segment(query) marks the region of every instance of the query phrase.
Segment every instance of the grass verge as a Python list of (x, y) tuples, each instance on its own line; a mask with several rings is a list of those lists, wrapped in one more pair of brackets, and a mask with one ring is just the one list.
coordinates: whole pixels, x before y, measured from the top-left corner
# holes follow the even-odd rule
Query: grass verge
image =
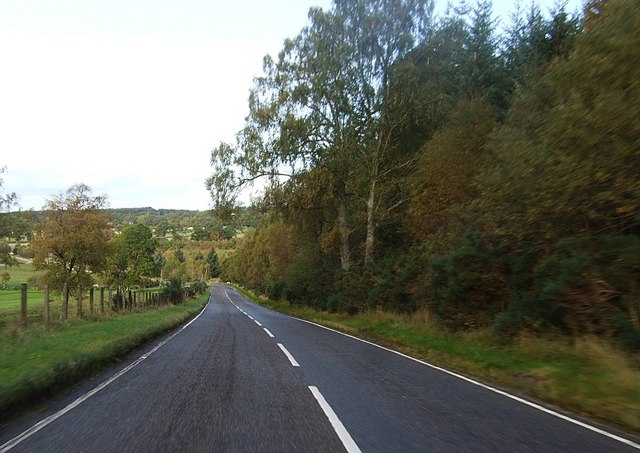
[(0, 420), (4, 420), (26, 405), (31, 405), (95, 373), (147, 341), (180, 325), (200, 311), (208, 299), (208, 294), (204, 294), (181, 305), (163, 307), (142, 312), (127, 313), (115, 317), (89, 321), (77, 321), (59, 324), (49, 328), (43, 325), (25, 331), (13, 330), (0, 337)]
[(259, 297), (241, 288), (235, 287), (250, 299), (268, 308), (317, 323), (391, 348), (450, 370), (474, 377), (490, 384), (555, 405), (565, 410), (638, 434), (640, 430), (640, 356), (622, 352), (604, 341), (593, 338), (570, 339), (558, 338), (521, 337), (509, 345), (501, 344), (488, 330), (455, 334), (438, 329), (424, 312), (409, 316), (374, 311), (355, 315), (317, 311), (311, 308)]

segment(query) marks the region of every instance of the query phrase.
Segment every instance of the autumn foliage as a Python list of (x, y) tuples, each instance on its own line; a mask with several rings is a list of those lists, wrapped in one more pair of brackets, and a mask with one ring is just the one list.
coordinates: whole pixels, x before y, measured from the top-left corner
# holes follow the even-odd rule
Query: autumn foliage
[[(304, 110), (341, 120), (332, 124), (340, 149), (322, 142), (323, 117), (306, 117), (303, 132), (288, 122), (298, 112), (281, 83), (278, 110), (261, 110), (260, 124), (269, 124), (270, 155), (290, 158), (296, 137), (315, 152), (293, 162), (301, 165), (294, 177), (275, 179), (261, 205), (267, 215), (256, 231), (248, 234), (221, 264), (222, 276), (252, 287), (289, 300), (331, 310), (359, 311), (374, 308), (410, 312), (422, 307), (449, 329), (491, 328), (505, 338), (523, 331), (603, 336), (634, 350), (640, 348), (640, 78), (640, 3), (634, 0), (591, 1), (580, 16), (558, 7), (546, 17), (535, 6), (515, 17), (499, 37), (489, 2), (479, 1), (468, 11), (454, 10), (439, 20), (420, 12), (420, 28), (401, 52), (387, 54), (391, 62), (382, 84), (367, 84), (357, 77), (357, 64), (353, 73), (330, 72), (335, 79), (330, 88), (310, 80), (295, 89), (304, 93)], [(342, 38), (328, 23), (363, 24), (379, 14), (389, 21), (404, 19), (382, 10), (379, 2), (350, 2), (369, 5), (362, 10), (345, 8), (346, 0), (328, 15), (311, 15), (311, 29), (324, 40)], [(299, 66), (325, 64), (304, 52), (305, 40), (315, 36), (303, 32), (285, 52)], [(364, 59), (367, 53), (354, 42), (340, 41), (336, 48)], [(245, 161), (261, 154), (259, 142), (249, 155), (245, 147), (233, 150)], [(360, 115), (367, 98), (381, 102), (369, 115)], [(275, 62), (263, 80), (280, 73)], [(322, 97), (341, 94), (334, 105)], [(286, 139), (287, 150), (274, 146)]]
[(46, 271), (45, 281), (54, 288), (60, 288), (64, 285), (74, 286), (79, 285), (87, 286), (92, 284), (91, 272), (101, 272), (104, 268), (110, 252), (109, 240), (111, 236), (110, 218), (101, 210), (105, 205), (107, 199), (103, 196), (92, 196), (90, 188), (82, 183), (71, 187), (65, 192), (49, 199), (45, 207), (45, 220), (38, 226), (31, 245), (35, 254), (33, 261), (36, 267)]

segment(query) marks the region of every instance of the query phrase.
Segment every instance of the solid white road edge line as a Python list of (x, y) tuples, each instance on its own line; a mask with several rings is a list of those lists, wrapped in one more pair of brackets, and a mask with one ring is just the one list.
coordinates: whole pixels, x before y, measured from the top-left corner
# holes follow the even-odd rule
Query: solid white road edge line
[(552, 410), (540, 405), (498, 389), (433, 364), (429, 363), (394, 350), (337, 330), (306, 320), (283, 314), (283, 316), (322, 328), (373, 346), (393, 353), (447, 374), (503, 396), (545, 413), (581, 427), (619, 442), (640, 450), (640, 444), (634, 442), (625, 438), (614, 434), (589, 424)]
[(548, 414), (579, 426), (640, 450), (640, 445), (628, 439), (619, 436), (589, 424), (552, 410), (540, 405), (498, 389), (443, 368), (380, 345), (339, 331), (313, 322), (291, 316), (285, 315), (293, 319), (319, 327), (339, 334), (376, 347), (393, 353), (424, 365), (470, 383), (506, 397)]
[(287, 357), (291, 363), (294, 367), (298, 367), (300, 366), (296, 360), (294, 358), (284, 346), (283, 344), (279, 343), (277, 343), (280, 348)]
[(344, 446), (348, 453), (360, 453), (361, 451), (336, 414), (320, 392), (315, 386), (309, 386), (310, 390), (324, 412)]
[(176, 332), (166, 339), (162, 341), (149, 351), (105, 381), (100, 384), (59, 411), (42, 420), (19, 435), (0, 446), (0, 453), (5, 453), (45, 427), (64, 415), (112, 383), (138, 365), (184, 330), (200, 317), (207, 307), (208, 302), (200, 313)]
[(274, 336), (268, 329), (263, 327), (264, 331), (268, 334), (269, 337), (274, 338)]

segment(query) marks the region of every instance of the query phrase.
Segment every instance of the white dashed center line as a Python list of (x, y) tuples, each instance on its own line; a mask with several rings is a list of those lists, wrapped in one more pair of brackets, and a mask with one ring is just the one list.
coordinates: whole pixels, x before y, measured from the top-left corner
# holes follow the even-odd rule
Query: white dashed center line
[(320, 392), (315, 386), (309, 386), (309, 388), (321, 407), (344, 446), (348, 453), (360, 453), (361, 451), (336, 414)]
[(280, 343), (278, 343), (278, 345), (283, 352), (287, 357), (291, 363), (294, 367), (298, 367), (300, 366), (298, 363), (285, 347)]

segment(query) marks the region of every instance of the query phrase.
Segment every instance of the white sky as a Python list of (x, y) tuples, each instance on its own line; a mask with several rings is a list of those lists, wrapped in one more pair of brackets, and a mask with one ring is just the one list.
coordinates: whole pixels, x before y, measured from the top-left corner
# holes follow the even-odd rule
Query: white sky
[[(144, 207), (205, 210), (211, 205), (204, 181), (210, 173), (210, 151), (222, 140), (232, 142), (248, 111), (247, 100), (254, 76), (260, 75), (263, 55), (278, 53), (285, 38), (294, 37), (307, 22), (307, 10), (312, 6), (330, 7), (331, 0), (0, 0), (0, 165), (8, 168), (3, 175), (5, 191), (18, 193), (20, 209), (41, 209), (46, 199), (81, 181), (91, 187), (95, 194), (107, 194), (112, 207)], [(494, 0), (494, 11), (504, 16), (514, 8), (512, 0)], [(570, 11), (579, 8), (582, 0), (570, 0)], [(554, 4), (554, 0), (542, 0), (543, 10)], [(441, 11), (446, 1), (436, 0)]]

